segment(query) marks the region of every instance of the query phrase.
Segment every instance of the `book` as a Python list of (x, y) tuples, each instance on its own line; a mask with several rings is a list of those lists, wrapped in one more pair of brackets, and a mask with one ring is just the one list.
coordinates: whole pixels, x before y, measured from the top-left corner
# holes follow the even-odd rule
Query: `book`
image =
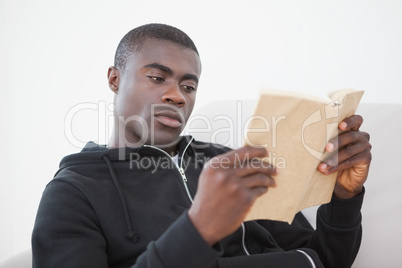
[(269, 188), (267, 192), (256, 200), (245, 220), (269, 219), (288, 222), (290, 224), (293, 220), (296, 213), (306, 208), (330, 202), (336, 181), (337, 174), (325, 175), (317, 170), (318, 165), (330, 155), (325, 151), (325, 147), (329, 140), (339, 134), (338, 124), (344, 119), (354, 114), (357, 108), (364, 91), (360, 90), (348, 89), (339, 90), (329, 93), (327, 98), (314, 96), (302, 93), (267, 89), (263, 89), (258, 100), (252, 117), (247, 120), (244, 140), (247, 145), (264, 147), (270, 153), (264, 160), (277, 167), (279, 174), (274, 177), (277, 185), (275, 188)]

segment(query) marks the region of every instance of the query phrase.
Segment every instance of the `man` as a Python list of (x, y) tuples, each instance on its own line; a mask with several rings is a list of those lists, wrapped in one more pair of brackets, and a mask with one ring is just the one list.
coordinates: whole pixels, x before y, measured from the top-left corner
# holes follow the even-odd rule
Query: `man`
[[(187, 35), (174, 27), (160, 24), (148, 24), (132, 30), (122, 40), (117, 49), (114, 66), (108, 69), (109, 86), (115, 94), (115, 128), (107, 147), (89, 143), (82, 152), (64, 158), (55, 177), (46, 187), (39, 207), (32, 238), (34, 267), (325, 267), (350, 267), (358, 251), (361, 238), (361, 224), (360, 209), (364, 193), (363, 185), (367, 177), (371, 157), (368, 133), (358, 131), (363, 119), (359, 116), (351, 116), (338, 125), (344, 133), (327, 144), (327, 151), (337, 150), (338, 166), (333, 157), (318, 167), (324, 174), (339, 172), (332, 201), (319, 209), (317, 217), (317, 229), (313, 230), (300, 212), (292, 224), (270, 221), (243, 221), (253, 202), (271, 187), (275, 187), (275, 167), (268, 168), (259, 160), (267, 155), (265, 149), (248, 147), (232, 150), (213, 144), (196, 141), (189, 137), (179, 136), (192, 111), (201, 71), (201, 64), (196, 47)], [(243, 161), (241, 167), (236, 161)]]

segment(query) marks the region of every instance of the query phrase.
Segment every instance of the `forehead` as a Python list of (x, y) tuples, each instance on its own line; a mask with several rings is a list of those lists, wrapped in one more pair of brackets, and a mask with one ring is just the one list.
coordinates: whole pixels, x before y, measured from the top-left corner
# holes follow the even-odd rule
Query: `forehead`
[(181, 47), (174, 43), (168, 41), (155, 39), (146, 39), (141, 45), (127, 60), (126, 69), (133, 68), (138, 69), (150, 64), (155, 63), (161, 64), (166, 66), (177, 72), (190, 73), (199, 76), (201, 71), (201, 65), (199, 57), (197, 53), (191, 49)]

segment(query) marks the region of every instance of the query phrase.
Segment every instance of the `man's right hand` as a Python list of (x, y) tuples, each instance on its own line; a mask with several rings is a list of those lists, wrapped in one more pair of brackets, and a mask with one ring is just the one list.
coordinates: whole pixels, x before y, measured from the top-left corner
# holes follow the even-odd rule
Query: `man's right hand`
[(203, 170), (200, 175), (197, 192), (194, 198), (194, 202), (188, 213), (190, 219), (203, 238), (207, 241), (208, 244), (212, 245), (229, 235), (239, 228), (257, 197), (267, 192), (269, 187), (275, 187), (275, 182), (272, 176), (277, 174), (276, 168), (261, 160), (261, 158), (267, 157), (267, 151), (263, 148), (257, 148), (246, 146), (215, 157), (206, 163)]

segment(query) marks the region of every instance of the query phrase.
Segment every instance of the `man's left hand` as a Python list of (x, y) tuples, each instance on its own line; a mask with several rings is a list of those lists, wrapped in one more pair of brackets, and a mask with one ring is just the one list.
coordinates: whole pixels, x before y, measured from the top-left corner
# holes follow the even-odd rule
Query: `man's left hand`
[(363, 118), (358, 115), (354, 115), (343, 120), (338, 126), (341, 131), (342, 131), (340, 135), (330, 140), (327, 144), (325, 148), (327, 152), (339, 151), (336, 154), (325, 160), (318, 166), (318, 170), (325, 174), (331, 174), (338, 171), (338, 174), (334, 192), (335, 197), (342, 199), (346, 199), (351, 198), (361, 193), (365, 182), (368, 176), (368, 173), (371, 160), (371, 145), (369, 141), (370, 137), (368, 133), (360, 131), (358, 130), (363, 122)]

